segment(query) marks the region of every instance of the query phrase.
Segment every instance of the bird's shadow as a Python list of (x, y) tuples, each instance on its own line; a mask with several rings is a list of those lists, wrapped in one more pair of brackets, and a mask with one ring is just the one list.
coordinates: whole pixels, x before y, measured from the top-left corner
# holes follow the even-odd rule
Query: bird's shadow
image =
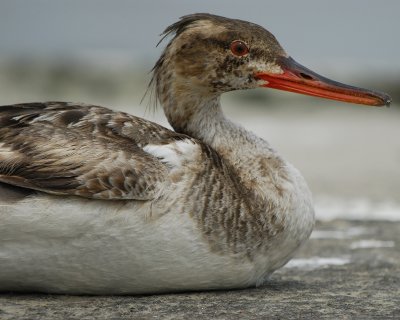
[[(120, 295), (109, 295), (108, 297), (127, 297), (143, 298), (148, 297), (174, 295), (174, 296), (195, 294), (200, 295), (212, 295), (241, 294), (245, 292), (248, 294), (269, 293), (281, 293), (290, 292), (294, 293), (298, 291), (302, 291), (311, 289), (315, 286), (308, 282), (296, 280), (270, 279), (262, 285), (257, 287), (242, 288), (236, 289), (222, 289), (198, 291), (185, 291), (169, 292), (153, 294), (136, 294), (132, 295), (128, 294)], [(20, 296), (28, 299), (43, 296), (41, 297), (55, 298), (64, 296), (87, 297), (107, 297), (106, 295), (78, 294), (70, 295), (49, 293), (37, 292), (31, 291), (33, 292), (0, 292), (0, 297), (9, 297), (13, 296), (17, 297)]]

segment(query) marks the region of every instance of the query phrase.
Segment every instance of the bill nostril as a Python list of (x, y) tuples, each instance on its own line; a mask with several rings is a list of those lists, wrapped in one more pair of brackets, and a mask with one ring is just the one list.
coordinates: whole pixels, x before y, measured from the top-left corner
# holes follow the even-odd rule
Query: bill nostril
[(305, 73), (299, 73), (300, 77), (307, 80), (313, 80), (315, 79), (311, 76)]

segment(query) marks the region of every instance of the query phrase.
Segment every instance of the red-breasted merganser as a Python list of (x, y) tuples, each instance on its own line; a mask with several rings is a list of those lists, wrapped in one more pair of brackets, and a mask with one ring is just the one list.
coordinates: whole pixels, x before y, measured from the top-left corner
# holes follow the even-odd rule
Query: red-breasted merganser
[(272, 272), (285, 264), (310, 235), (314, 224), (314, 211), (310, 192), (301, 174), (280, 156), (266, 141), (225, 118), (220, 107), (220, 94), (233, 90), (269, 87), (332, 99), (375, 106), (388, 105), (391, 98), (386, 94), (344, 85), (327, 79), (303, 67), (287, 55), (273, 35), (259, 25), (209, 14), (194, 14), (185, 16), (165, 30), (164, 36), (173, 35), (153, 70), (152, 85), (174, 131), (138, 117), (93, 105), (57, 102), (16, 104), (0, 107), (0, 291), (29, 291), (74, 294), (136, 294), (194, 290), (245, 288), (262, 284)]

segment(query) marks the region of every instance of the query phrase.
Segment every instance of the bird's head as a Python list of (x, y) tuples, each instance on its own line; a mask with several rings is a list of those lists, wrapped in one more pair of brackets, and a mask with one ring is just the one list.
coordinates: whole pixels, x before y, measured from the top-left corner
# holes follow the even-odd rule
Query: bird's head
[(177, 22), (168, 27), (164, 32), (165, 36), (175, 34), (154, 67), (154, 81), (158, 97), (168, 96), (171, 83), (175, 83), (174, 94), (200, 92), (204, 97), (208, 95), (219, 95), (224, 92), (241, 89), (247, 89), (259, 87), (268, 87), (336, 100), (376, 106), (389, 105), (391, 100), (389, 96), (383, 93), (349, 86), (333, 81), (321, 76), (299, 64), (288, 55), (273, 35), (260, 26), (249, 22), (202, 13), (184, 16)]

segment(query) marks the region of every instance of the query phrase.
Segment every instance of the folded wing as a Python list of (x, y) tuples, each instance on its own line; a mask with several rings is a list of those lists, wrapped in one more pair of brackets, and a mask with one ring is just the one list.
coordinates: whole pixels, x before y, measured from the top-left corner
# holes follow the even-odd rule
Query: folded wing
[(47, 103), (31, 103), (0, 107), (0, 182), (54, 194), (79, 196), (100, 199), (125, 199), (150, 200), (160, 193), (168, 178), (168, 166), (157, 158), (144, 150), (149, 145), (164, 145), (188, 138), (149, 121), (120, 112), (116, 112), (97, 106), (55, 102)]

